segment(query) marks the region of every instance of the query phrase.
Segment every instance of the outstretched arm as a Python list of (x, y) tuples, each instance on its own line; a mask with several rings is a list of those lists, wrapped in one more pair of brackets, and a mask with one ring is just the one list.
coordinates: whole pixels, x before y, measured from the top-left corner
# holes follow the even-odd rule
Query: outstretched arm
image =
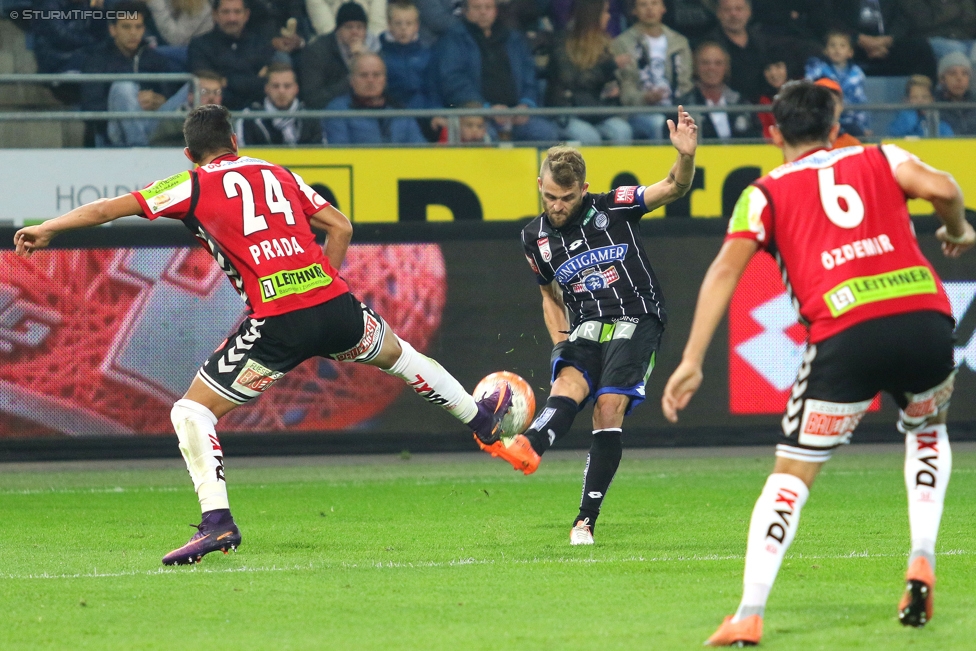
[(908, 197), (924, 199), (932, 203), (936, 214), (943, 224), (935, 235), (941, 241), (944, 254), (954, 259), (973, 246), (976, 241), (976, 232), (965, 218), (965, 206), (962, 192), (954, 178), (950, 174), (935, 169), (915, 160), (907, 160), (896, 167), (895, 178), (899, 185)]
[(36, 225), (23, 228), (15, 232), (14, 241), (17, 255), (27, 258), (36, 250), (46, 248), (54, 237), (64, 231), (100, 225), (122, 217), (142, 214), (142, 209), (137, 199), (131, 193), (110, 199), (99, 199), (79, 207), (63, 215)]
[(325, 231), (327, 236), (324, 252), (332, 267), (338, 271), (341, 266), (352, 238), (353, 226), (345, 215), (334, 207), (330, 205), (312, 215), (309, 222), (312, 227)]
[(693, 118), (684, 110), (683, 106), (678, 106), (678, 125), (669, 119), (667, 123), (669, 128), (671, 141), (678, 153), (677, 159), (666, 178), (645, 188), (643, 195), (644, 204), (648, 213), (683, 196), (690, 190), (695, 172), (695, 154), (697, 146), (697, 126)]
[(701, 286), (691, 330), (681, 363), (668, 380), (662, 399), (662, 409), (665, 416), (670, 422), (678, 422), (677, 412), (685, 408), (703, 380), (702, 366), (707, 349), (718, 325), (726, 311), (738, 281), (759, 246), (755, 240), (744, 238), (737, 238), (726, 241), (708, 270)]

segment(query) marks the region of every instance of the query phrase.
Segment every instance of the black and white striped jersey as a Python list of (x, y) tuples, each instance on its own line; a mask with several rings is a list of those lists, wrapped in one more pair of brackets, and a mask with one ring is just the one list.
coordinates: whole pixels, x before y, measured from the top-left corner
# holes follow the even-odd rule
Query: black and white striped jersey
[(526, 257), (541, 286), (557, 281), (562, 288), (564, 301), (570, 312), (573, 327), (586, 320), (610, 320), (623, 316), (655, 315), (662, 323), (666, 322), (663, 295), (646, 253), (640, 236), (639, 221), (647, 211), (643, 201), (643, 187), (625, 186), (604, 194), (587, 193), (575, 215), (561, 228), (555, 229), (544, 212), (521, 231)]

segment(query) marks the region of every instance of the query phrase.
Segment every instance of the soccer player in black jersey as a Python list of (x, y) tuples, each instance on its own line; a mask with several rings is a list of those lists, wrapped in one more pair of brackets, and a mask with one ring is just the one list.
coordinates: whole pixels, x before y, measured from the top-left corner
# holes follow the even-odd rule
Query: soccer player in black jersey
[(645, 398), (645, 383), (651, 372), (666, 319), (662, 293), (640, 238), (639, 221), (643, 215), (688, 193), (694, 176), (698, 125), (680, 106), (677, 125), (669, 119), (670, 138), (679, 155), (666, 178), (652, 185), (620, 187), (609, 193), (589, 193), (583, 158), (578, 150), (561, 145), (548, 150), (538, 181), (545, 211), (521, 231), (526, 258), (541, 287), (544, 319), (555, 346), (552, 355), (552, 387), (549, 399), (528, 429), (507, 445), (502, 441), (478, 444), (487, 452), (504, 459), (526, 474), (536, 471), (542, 454), (568, 431), (577, 413), (591, 398), (594, 402), (592, 443), (585, 470), (582, 501), (570, 535), (571, 544), (593, 544), (592, 530), (621, 458), (621, 435), (624, 416)]

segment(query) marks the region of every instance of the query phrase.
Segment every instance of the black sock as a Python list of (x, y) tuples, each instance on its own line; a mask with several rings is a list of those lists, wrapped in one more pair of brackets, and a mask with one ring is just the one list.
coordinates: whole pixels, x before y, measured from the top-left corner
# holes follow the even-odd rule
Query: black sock
[(620, 427), (593, 431), (593, 439), (584, 472), (583, 491), (579, 513), (573, 524), (589, 517), (589, 526), (593, 529), (607, 491), (619, 466), (622, 454), (621, 433)]
[(223, 524), (228, 521), (232, 520), (230, 509), (213, 509), (202, 514), (202, 524), (214, 526)]
[(536, 453), (541, 455), (557, 440), (568, 432), (579, 410), (579, 405), (573, 400), (567, 397), (559, 396), (553, 396), (548, 398), (545, 406), (538, 414), (528, 429), (524, 432)]

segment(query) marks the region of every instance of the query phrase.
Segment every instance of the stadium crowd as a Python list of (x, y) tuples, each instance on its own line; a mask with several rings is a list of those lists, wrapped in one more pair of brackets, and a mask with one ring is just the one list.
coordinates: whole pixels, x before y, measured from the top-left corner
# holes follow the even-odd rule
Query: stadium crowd
[[(563, 139), (590, 144), (665, 139), (665, 113), (620, 115), (588, 114), (586, 108), (622, 106), (728, 106), (730, 110), (696, 115), (705, 138), (758, 138), (768, 132), (770, 114), (736, 110), (736, 104), (770, 104), (778, 88), (791, 78), (821, 79), (843, 98), (842, 128), (849, 137), (976, 135), (976, 109), (940, 110), (937, 125), (929, 125), (932, 113), (912, 107), (932, 102), (974, 102), (971, 80), (976, 53), (976, 0), (364, 0), (32, 0), (14, 0), (5, 4), (32, 8), (34, 19), (26, 24), (40, 73), (190, 72), (219, 87), (201, 102), (220, 101), (232, 110), (280, 112), (280, 118), (239, 121), (239, 136), (248, 144), (384, 143), (525, 141), (552, 142)], [(172, 132), (151, 113), (191, 107), (190, 85), (123, 82), (58, 85), (53, 89), (62, 103), (82, 109), (146, 112), (146, 119), (96, 123), (88, 126), (87, 143), (96, 146), (133, 146), (172, 142)], [(443, 119), (386, 118), (380, 111), (398, 108), (493, 108), (542, 106), (579, 108), (574, 117), (525, 117), (466, 118), (460, 129)], [(889, 125), (874, 129), (870, 114), (856, 107), (869, 101), (866, 89), (870, 77), (899, 78), (906, 106)], [(362, 118), (311, 120), (290, 115), (301, 108), (363, 110)], [(115, 19), (78, 18), (68, 11), (93, 8), (116, 11)]]

